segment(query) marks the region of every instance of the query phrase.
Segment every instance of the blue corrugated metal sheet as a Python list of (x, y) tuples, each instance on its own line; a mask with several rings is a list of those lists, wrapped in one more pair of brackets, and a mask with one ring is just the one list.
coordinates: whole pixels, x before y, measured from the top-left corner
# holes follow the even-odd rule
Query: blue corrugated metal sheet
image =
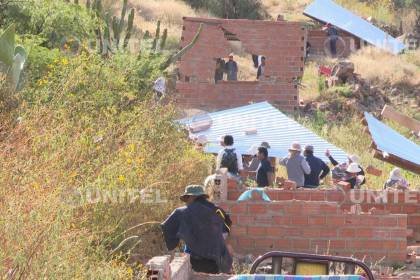
[[(267, 102), (263, 102), (236, 108), (210, 113), (209, 116), (212, 120), (212, 125), (208, 130), (196, 133), (192, 136), (205, 135), (210, 143), (206, 146), (206, 152), (213, 153), (217, 153), (221, 148), (217, 139), (221, 136), (228, 134), (234, 136), (235, 146), (241, 153), (246, 154), (248, 149), (253, 145), (258, 145), (263, 141), (267, 141), (271, 147), (269, 151), (270, 156), (281, 158), (287, 156), (288, 149), (293, 142), (299, 142), (303, 146), (307, 144), (312, 144), (315, 148), (315, 155), (326, 161), (328, 161), (324, 154), (326, 149), (329, 149), (334, 157), (340, 162), (346, 161), (347, 157), (345, 152), (324, 140), (308, 129), (286, 116)], [(245, 135), (245, 130), (256, 127), (258, 133), (251, 135)], [(186, 119), (179, 121), (186, 125), (190, 125), (193, 119)]]
[(395, 54), (400, 53), (406, 46), (388, 34), (367, 21), (357, 16), (330, 0), (316, 0), (303, 11), (305, 15), (323, 22), (332, 24), (370, 43), (371, 44)]
[(381, 151), (418, 165), (420, 166), (420, 146), (406, 138), (388, 126), (378, 120), (369, 113), (365, 113), (365, 118), (368, 124), (369, 130), (373, 140), (375, 142), (377, 149)]

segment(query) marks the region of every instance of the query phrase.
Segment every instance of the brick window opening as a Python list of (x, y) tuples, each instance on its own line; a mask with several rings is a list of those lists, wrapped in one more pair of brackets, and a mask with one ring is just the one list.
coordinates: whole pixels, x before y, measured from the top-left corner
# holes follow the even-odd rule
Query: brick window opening
[[(230, 36), (229, 42), (233, 55), (233, 60), (236, 64), (238, 69), (237, 71), (236, 78), (237, 81), (257, 81), (265, 78), (264, 74), (265, 70), (264, 66), (260, 67), (263, 69), (259, 79), (257, 79), (258, 69), (262, 62), (265, 58), (265, 63), (268, 63), (268, 58), (264, 55), (252, 54), (247, 51), (244, 47), (241, 41), (234, 36), (234, 34), (229, 33), (228, 35), (225, 31), (225, 36)], [(215, 72), (214, 79), (216, 83), (223, 81), (234, 81), (228, 79), (228, 69), (229, 57), (222, 57), (218, 58), (215, 58)], [(231, 75), (229, 77), (231, 78), (235, 75)]]

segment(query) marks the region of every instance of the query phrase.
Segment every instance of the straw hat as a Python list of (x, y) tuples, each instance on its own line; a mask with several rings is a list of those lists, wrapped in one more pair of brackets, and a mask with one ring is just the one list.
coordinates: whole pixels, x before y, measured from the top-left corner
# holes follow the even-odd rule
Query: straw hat
[(359, 163), (360, 159), (357, 155), (351, 155), (348, 157), (351, 162), (354, 163)]
[(361, 171), (361, 170), (357, 163), (354, 162), (350, 164), (346, 170), (349, 173), (357, 173)]
[(255, 155), (257, 154), (259, 145), (253, 144), (247, 151), (248, 154), (251, 155)]
[(234, 55), (233, 51), (232, 53), (229, 54), (228, 57), (233, 57)]
[(393, 180), (400, 180), (402, 179), (401, 170), (398, 168), (394, 168), (390, 173), (390, 179)]
[(289, 151), (296, 151), (300, 152), (301, 150), (301, 146), (300, 144), (295, 142), (296, 143), (293, 143), (289, 149)]

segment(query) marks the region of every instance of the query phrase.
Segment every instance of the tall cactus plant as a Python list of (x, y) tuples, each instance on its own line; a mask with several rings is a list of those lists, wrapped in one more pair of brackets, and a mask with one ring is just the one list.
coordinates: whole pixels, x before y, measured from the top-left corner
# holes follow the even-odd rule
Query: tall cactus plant
[(160, 50), (163, 50), (165, 46), (168, 34), (168, 30), (165, 28), (162, 35), (160, 43)]
[(157, 43), (159, 39), (160, 35), (160, 27), (161, 23), (160, 20), (158, 20), (156, 29), (155, 33), (155, 37), (152, 44), (152, 50), (155, 51), (156, 51)]
[(183, 48), (178, 52), (169, 57), (165, 62), (161, 64), (160, 68), (161, 70), (165, 70), (167, 68), (173, 63), (180, 59), (185, 53), (195, 45), (201, 33), (203, 28), (203, 24), (201, 22), (200, 25), (195, 35), (190, 43)]
[(21, 46), (15, 46), (15, 26), (11, 24), (0, 36), (0, 63), (4, 64), (4, 72), (6, 76), (10, 88), (14, 91), (18, 88), (21, 75), (27, 56), (25, 49)]
[(129, 41), (131, 37), (133, 27), (134, 17), (134, 13), (135, 13), (134, 9), (131, 9), (129, 16), (128, 15), (127, 28), (126, 35), (124, 39), (123, 48), (126, 49), (128, 45)]

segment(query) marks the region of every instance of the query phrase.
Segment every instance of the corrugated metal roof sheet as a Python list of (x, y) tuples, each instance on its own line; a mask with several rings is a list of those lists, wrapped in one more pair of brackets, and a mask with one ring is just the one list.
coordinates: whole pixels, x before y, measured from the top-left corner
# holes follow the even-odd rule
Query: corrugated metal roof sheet
[(415, 164), (420, 166), (420, 146), (415, 143), (411, 141), (377, 119), (370, 114), (365, 112), (364, 116), (368, 124), (369, 131), (376, 146), (377, 150), (384, 152)]
[[(223, 135), (233, 135), (236, 149), (243, 154), (247, 154), (248, 149), (253, 145), (258, 145), (265, 141), (270, 144), (269, 155), (281, 158), (287, 156), (288, 149), (293, 142), (299, 142), (303, 146), (307, 144), (315, 145), (315, 155), (326, 161), (328, 161), (324, 153), (327, 148), (338, 162), (342, 162), (347, 160), (347, 156), (344, 151), (336, 147), (282, 113), (277, 109), (267, 102), (263, 102), (254, 104), (207, 114), (212, 120), (212, 126), (205, 131), (199, 132), (191, 136), (205, 135), (210, 143), (207, 146), (205, 150), (210, 153), (216, 153), (222, 148), (219, 144), (218, 138)], [(250, 135), (245, 135), (245, 129), (256, 128), (258, 133)], [(183, 119), (180, 122), (186, 125), (190, 125), (194, 119)]]
[(305, 15), (326, 23), (330, 23), (370, 43), (371, 44), (395, 54), (400, 53), (406, 46), (388, 34), (367, 21), (357, 16), (334, 2), (330, 0), (315, 0), (313, 3), (306, 7), (303, 14)]

